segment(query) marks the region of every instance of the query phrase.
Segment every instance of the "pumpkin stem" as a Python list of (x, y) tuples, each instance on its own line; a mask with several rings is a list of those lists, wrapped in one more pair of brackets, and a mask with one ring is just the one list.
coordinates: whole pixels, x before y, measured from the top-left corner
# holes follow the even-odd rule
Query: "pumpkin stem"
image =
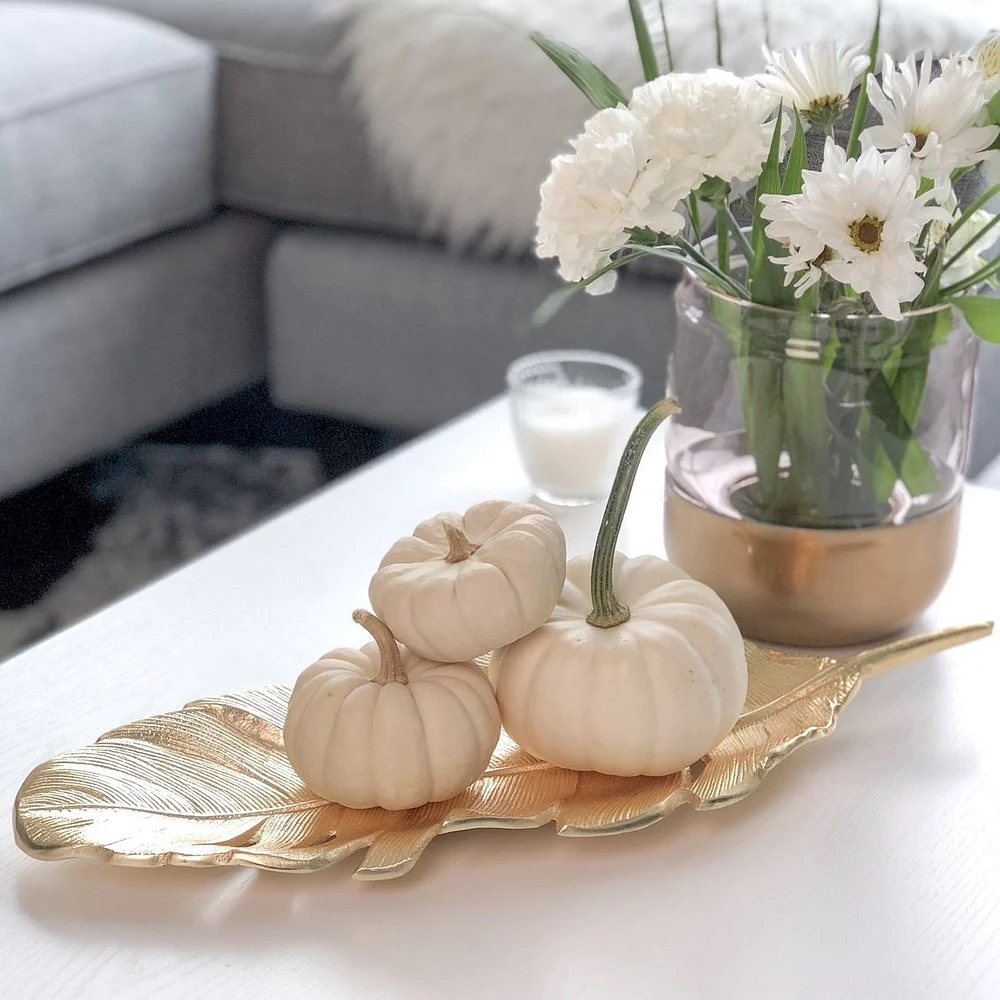
[(367, 630), (377, 644), (380, 656), (380, 668), (373, 682), (383, 686), (392, 683), (408, 684), (408, 677), (403, 669), (398, 645), (389, 627), (368, 610), (356, 610), (352, 616), (353, 620)]
[(443, 526), (449, 545), (449, 551), (445, 559), (447, 563), (452, 564), (465, 561), (477, 551), (480, 546), (473, 544), (458, 525), (445, 520)]
[(680, 408), (675, 399), (668, 398), (656, 403), (639, 422), (626, 444), (609, 498), (598, 535), (592, 563), (591, 590), (593, 609), (586, 619), (590, 625), (601, 628), (614, 628), (628, 621), (631, 613), (627, 606), (619, 602), (614, 592), (613, 580), (614, 558), (618, 539), (640, 461), (652, 434), (667, 417), (680, 412)]

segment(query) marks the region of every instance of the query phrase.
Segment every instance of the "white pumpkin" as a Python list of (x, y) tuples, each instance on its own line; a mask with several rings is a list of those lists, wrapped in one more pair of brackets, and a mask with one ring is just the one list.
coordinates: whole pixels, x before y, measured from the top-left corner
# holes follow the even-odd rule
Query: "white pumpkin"
[(484, 772), (499, 738), (500, 720), (494, 692), (487, 676), (473, 663), (434, 663), (398, 646), (389, 629), (369, 612), (359, 611), (353, 616), (376, 640), (360, 650), (343, 648), (330, 652), (300, 676), (291, 695), (284, 731), (285, 750), (291, 764), (307, 786), (319, 796), (356, 809), (380, 807), (397, 811), (455, 797)]
[(443, 661), (468, 661), (526, 635), (545, 621), (557, 602), (565, 580), (567, 542), (560, 526), (552, 516), (532, 504), (494, 501), (476, 504), (463, 515), (447, 512), (420, 524), (411, 535), (394, 543), (370, 583), (369, 597), (376, 614), (389, 626), (399, 641), (425, 658)]
[(614, 550), (638, 461), (651, 433), (677, 406), (664, 400), (641, 421), (626, 449), (593, 555), (570, 561), (565, 590), (550, 619), (535, 632), (495, 653), (491, 669), (506, 730), (528, 753), (562, 767), (624, 776), (669, 774), (683, 769), (717, 746), (733, 726), (744, 707), (748, 678), (744, 647), (738, 626), (722, 600), (708, 587), (694, 581), (672, 564), (650, 555), (629, 559)]

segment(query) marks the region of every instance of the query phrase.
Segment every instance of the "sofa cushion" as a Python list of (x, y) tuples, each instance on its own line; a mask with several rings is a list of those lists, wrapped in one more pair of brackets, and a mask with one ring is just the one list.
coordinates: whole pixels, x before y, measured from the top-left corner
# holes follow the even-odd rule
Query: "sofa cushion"
[(131, 11), (211, 42), (220, 54), (218, 169), (219, 193), (223, 203), (287, 219), (410, 234), (418, 230), (418, 212), (394, 196), (384, 174), (373, 168), (363, 123), (345, 83), (346, 68), (340, 46), (348, 26), (350, 0), (93, 0), (103, 6)]
[(98, 9), (57, 4), (0, 2), (0, 36), (3, 40), (3, 58), (0, 62), (0, 191), (0, 292), (206, 215), (214, 206), (212, 147), (213, 127), (214, 55), (210, 47), (169, 28), (131, 16)]

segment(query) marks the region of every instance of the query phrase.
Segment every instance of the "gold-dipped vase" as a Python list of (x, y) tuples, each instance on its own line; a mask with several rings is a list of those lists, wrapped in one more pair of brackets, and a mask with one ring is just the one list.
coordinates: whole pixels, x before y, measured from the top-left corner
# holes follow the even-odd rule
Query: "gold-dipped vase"
[(688, 500), (668, 484), (665, 507), (665, 539), (669, 557), (693, 577), (713, 588), (728, 604), (745, 636), (776, 645), (827, 647), (865, 643), (897, 632), (912, 624), (933, 601), (948, 579), (956, 556), (961, 497), (941, 509), (900, 525), (853, 529), (816, 529), (776, 526), (711, 511)]

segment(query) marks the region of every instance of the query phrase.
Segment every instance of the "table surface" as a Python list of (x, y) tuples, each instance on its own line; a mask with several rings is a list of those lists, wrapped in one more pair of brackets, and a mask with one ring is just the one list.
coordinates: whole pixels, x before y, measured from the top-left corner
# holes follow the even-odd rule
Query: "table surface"
[[(120, 869), (82, 860), (43, 865), (20, 854), (7, 828), (0, 847), (0, 995), (14, 998), (317, 996), (343, 998), (726, 998), (994, 1000), (1000, 996), (1000, 676), (995, 638), (902, 669), (868, 682), (831, 737), (796, 753), (746, 802), (710, 814), (681, 809), (659, 825), (626, 836), (568, 841), (552, 830), (467, 832), (437, 839), (412, 874), (389, 884), (352, 882), (350, 861), (314, 875), (291, 875), (240, 869)], [(503, 401), (497, 401), (345, 479), (306, 503), (0, 667), (0, 798), (9, 804), (30, 767), (124, 722), (178, 707), (190, 699), (293, 678), (321, 652), (364, 639), (348, 616), (365, 603), (369, 575), (390, 543), (427, 516), (492, 497), (527, 498), (529, 491), (516, 457)], [(956, 575), (921, 626), (934, 628), (994, 618), (1000, 608), (995, 571), (1000, 562), (1000, 493), (969, 488)], [(652, 444), (641, 472), (620, 546), (627, 552), (662, 551), (662, 447)], [(561, 513), (572, 553), (584, 551), (596, 534), (599, 508)]]

